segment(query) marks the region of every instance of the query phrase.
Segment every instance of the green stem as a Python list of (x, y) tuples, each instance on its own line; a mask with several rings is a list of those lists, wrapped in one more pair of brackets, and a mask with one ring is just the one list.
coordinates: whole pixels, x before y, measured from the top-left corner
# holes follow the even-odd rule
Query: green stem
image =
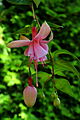
[(40, 24), (38, 20), (37, 16), (35, 16), (36, 18), (36, 20), (38, 24), (38, 25), (40, 29)]
[(32, 6), (33, 17), (34, 21), (36, 18), (34, 8), (33, 3)]
[(54, 61), (53, 57), (50, 52), (49, 50), (49, 53), (50, 59), (52, 66), (52, 77), (54, 80)]
[(29, 77), (31, 77), (31, 73), (30, 66), (29, 67)]
[(58, 92), (57, 91), (57, 88), (56, 90), (55, 86), (54, 73), (54, 60), (53, 55), (52, 57), (50, 50), (49, 52), (50, 60), (52, 67), (52, 75), (53, 87), (54, 91)]
[(40, 29), (40, 25), (37, 17), (35, 13), (33, 3), (32, 5), (32, 9), (33, 15), (33, 19), (37, 21), (36, 22), (38, 23), (38, 25)]

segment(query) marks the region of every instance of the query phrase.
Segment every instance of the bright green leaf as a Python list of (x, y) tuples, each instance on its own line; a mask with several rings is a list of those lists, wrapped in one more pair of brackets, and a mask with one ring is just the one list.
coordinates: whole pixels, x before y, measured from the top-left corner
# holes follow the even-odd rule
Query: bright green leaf
[(9, 95), (6, 95), (1, 93), (0, 96), (0, 105), (3, 104), (8, 104), (11, 100)]
[(2, 84), (0, 84), (0, 89), (6, 89), (6, 86)]
[(60, 69), (70, 71), (73, 72), (79, 79), (80, 77), (80, 75), (76, 68), (70, 63), (63, 60), (58, 60), (54, 63), (58, 65), (58, 68), (62, 68)]
[(76, 59), (77, 59), (80, 64), (80, 60), (73, 54), (67, 50), (63, 49), (59, 49), (61, 50), (57, 50), (53, 52), (53, 54), (54, 58), (61, 54), (66, 54), (70, 55)]
[(68, 80), (61, 78), (63, 79), (55, 79), (55, 87), (61, 91), (71, 96), (73, 95), (73, 93), (71, 87), (71, 86)]
[(7, 74), (4, 78), (4, 80), (7, 84), (8, 86), (12, 86), (16, 84), (19, 85), (21, 84), (20, 80), (18, 79), (18, 75), (14, 72), (7, 72)]

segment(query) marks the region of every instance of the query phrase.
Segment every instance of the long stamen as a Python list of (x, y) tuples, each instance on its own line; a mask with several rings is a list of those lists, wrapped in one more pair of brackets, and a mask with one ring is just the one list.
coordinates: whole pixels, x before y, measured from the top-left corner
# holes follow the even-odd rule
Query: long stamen
[(38, 72), (38, 68), (37, 70), (38, 65), (36, 60), (35, 59), (34, 66), (35, 64), (36, 74), (36, 87), (38, 87), (38, 74), (37, 76)]
[(38, 87), (38, 78), (37, 73), (38, 75), (37, 66), (36, 69), (36, 87)]

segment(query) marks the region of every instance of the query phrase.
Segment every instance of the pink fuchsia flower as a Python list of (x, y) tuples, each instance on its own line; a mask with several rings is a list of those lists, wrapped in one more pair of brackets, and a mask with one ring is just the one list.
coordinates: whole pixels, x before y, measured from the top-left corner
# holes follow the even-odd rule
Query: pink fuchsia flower
[(32, 40), (30, 41), (27, 37), (23, 37), (25, 36), (21, 37), (22, 40), (18, 40), (10, 42), (8, 45), (9, 48), (12, 48), (26, 46), (30, 46), (24, 51), (24, 55), (26, 56), (30, 56), (30, 60), (33, 60), (39, 62), (37, 61), (41, 61), (41, 62), (46, 60), (47, 59), (46, 56), (48, 53), (48, 48), (47, 43), (51, 41), (50, 40), (54, 39), (53, 38), (53, 36), (51, 33), (51, 37), (49, 41), (43, 40), (44, 39), (50, 34), (51, 30), (49, 26), (45, 21), (42, 25), (38, 34), (37, 33), (36, 27), (33, 27), (32, 30)]
[[(22, 40), (18, 40), (10, 42), (8, 45), (9, 48), (13, 48), (17, 47), (28, 46), (28, 48), (24, 51), (24, 55), (26, 56), (30, 56), (30, 63), (33, 59), (34, 61), (34, 62), (36, 70), (37, 72), (37, 66), (38, 62), (43, 62), (47, 59), (46, 55), (48, 54), (48, 47), (47, 43), (49, 43), (53, 38), (53, 33), (52, 35), (51, 29), (47, 23), (48, 22), (44, 22), (41, 27), (39, 32), (37, 33), (36, 27), (32, 27), (32, 40), (30, 40), (26, 37), (22, 36), (21, 39)], [(47, 41), (48, 40), (44, 40), (50, 33), (51, 32), (51, 35), (49, 40)]]

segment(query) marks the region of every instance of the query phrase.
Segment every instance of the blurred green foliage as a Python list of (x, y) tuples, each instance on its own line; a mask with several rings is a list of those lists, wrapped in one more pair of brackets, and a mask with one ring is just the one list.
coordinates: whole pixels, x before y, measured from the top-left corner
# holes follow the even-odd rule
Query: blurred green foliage
[[(26, 47), (16, 48), (13, 49), (7, 48), (7, 44), (11, 41), (14, 40), (19, 39), (19, 35), (18, 33), (22, 34), (22, 33), (20, 33), (19, 29), (23, 30), (23, 36), (24, 34), (31, 39), (31, 31), (28, 31), (27, 29), (32, 23), (33, 19), (31, 9), (31, 5), (20, 5), (20, 6), (9, 3), (8, 0), (0, 0), (0, 120), (43, 120), (53, 120), (51, 119), (58, 120), (78, 120), (80, 119), (79, 114), (80, 116), (80, 85), (79, 74), (80, 68), (79, 63), (76, 57), (79, 59), (80, 57), (80, 18), (79, 16), (80, 12), (80, 0), (72, 1), (74, 0), (42, 0), (42, 1), (37, 9), (35, 5), (35, 12), (37, 15), (38, 19), (41, 25), (45, 20), (49, 23), (49, 24), (54, 34), (54, 39), (53, 41), (49, 43), (49, 48), (51, 49), (51, 53), (54, 57), (55, 61), (54, 62), (54, 69), (55, 75), (56, 87), (58, 90), (58, 94), (61, 101), (61, 104), (59, 108), (54, 107), (53, 103), (53, 99), (52, 95), (54, 91), (52, 79), (49, 79), (51, 75), (51, 65), (47, 60), (45, 67), (42, 67), (41, 63), (40, 65), (39, 63), (38, 72), (39, 81), (38, 96), (37, 101), (34, 107), (33, 108), (29, 108), (24, 104), (23, 97), (23, 91), (26, 86), (27, 86), (28, 70), (28, 58), (25, 56), (23, 54)], [(35, 86), (35, 73), (34, 66), (32, 65), (31, 69), (32, 75), (33, 73), (34, 84)], [(27, 34), (24, 33), (24, 29), (29, 32), (25, 33)], [(49, 55), (48, 58), (49, 60)]]

